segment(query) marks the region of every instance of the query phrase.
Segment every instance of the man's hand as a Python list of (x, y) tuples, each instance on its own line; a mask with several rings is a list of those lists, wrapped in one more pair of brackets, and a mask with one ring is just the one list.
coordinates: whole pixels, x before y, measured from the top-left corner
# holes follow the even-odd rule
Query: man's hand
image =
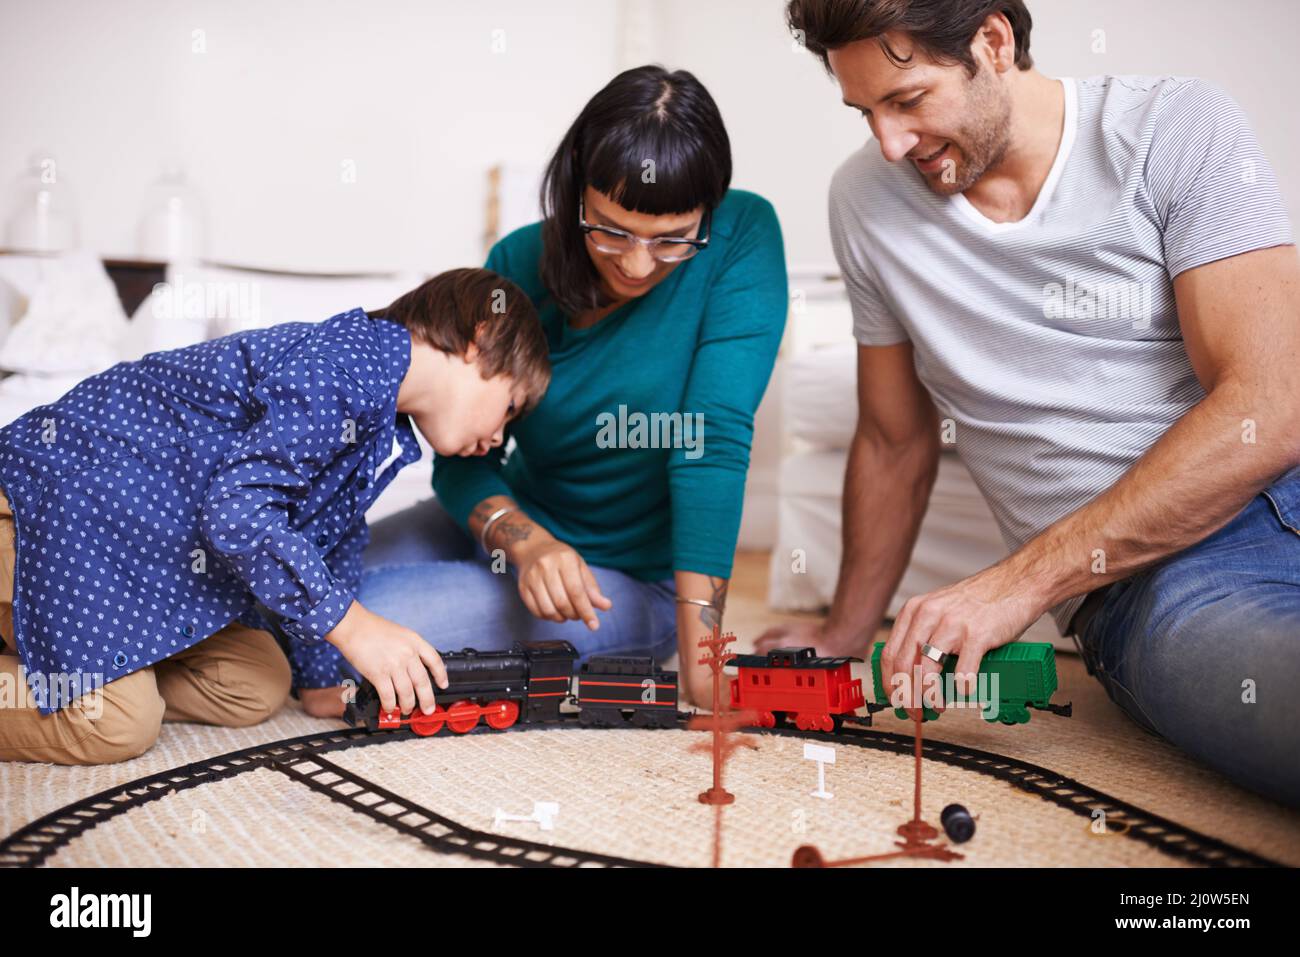
[[(935, 706), (927, 692), (930, 683), (941, 679), (928, 677), (942, 672), (941, 664), (919, 653), (923, 643), (958, 656), (955, 668), (955, 690), (966, 696), (975, 690), (975, 678), (984, 655), (990, 650), (1015, 640), (1047, 609), (1041, 598), (1015, 577), (1006, 563), (1000, 563), (954, 584), (926, 594), (914, 596), (903, 605), (881, 655), (881, 678), (893, 704), (898, 690), (902, 705), (910, 711), (921, 707), (923, 694), (927, 705)], [(919, 662), (920, 684), (915, 679)]]
[(412, 712), (417, 704), (425, 714), (433, 713), (435, 702), (430, 677), (431, 672), (441, 689), (449, 686), (446, 669), (439, 655), (419, 634), (367, 610), (354, 600), (347, 613), (334, 630), (325, 636), (363, 676), (371, 682), (379, 696), (381, 708), (388, 712), (398, 707), (403, 715)]
[(595, 609), (609, 611), (613, 602), (603, 594), (593, 574), (585, 561), (573, 547), (552, 538), (517, 550), (518, 589), (522, 600), (534, 616), (551, 621), (582, 620), (592, 632), (600, 628)]

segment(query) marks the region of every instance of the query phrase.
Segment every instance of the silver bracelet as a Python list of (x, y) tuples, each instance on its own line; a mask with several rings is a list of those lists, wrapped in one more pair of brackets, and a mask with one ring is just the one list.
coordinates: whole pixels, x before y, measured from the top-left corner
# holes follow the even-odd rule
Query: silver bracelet
[(675, 596), (675, 601), (678, 603), (692, 604), (717, 610), (718, 606), (712, 602), (707, 600), (701, 599), (688, 598), (680, 596)]
[(518, 511), (518, 506), (503, 506), (491, 514), (482, 527), (480, 535), (480, 543), (485, 554), (492, 555), (487, 543), (488, 534), (491, 528), (497, 521), (507, 514), (514, 511)]

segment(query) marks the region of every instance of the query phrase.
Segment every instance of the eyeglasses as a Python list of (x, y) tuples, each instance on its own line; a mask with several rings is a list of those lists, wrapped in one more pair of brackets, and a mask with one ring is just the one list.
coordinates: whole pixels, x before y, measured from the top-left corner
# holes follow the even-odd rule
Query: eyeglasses
[(706, 211), (701, 224), (702, 238), (666, 237), (644, 239), (614, 227), (590, 224), (585, 219), (585, 200), (580, 198), (579, 207), (579, 226), (583, 233), (590, 236), (598, 251), (608, 255), (623, 255), (631, 252), (639, 245), (644, 245), (655, 260), (664, 263), (679, 262), (689, 259), (708, 246), (711, 227), (711, 210)]

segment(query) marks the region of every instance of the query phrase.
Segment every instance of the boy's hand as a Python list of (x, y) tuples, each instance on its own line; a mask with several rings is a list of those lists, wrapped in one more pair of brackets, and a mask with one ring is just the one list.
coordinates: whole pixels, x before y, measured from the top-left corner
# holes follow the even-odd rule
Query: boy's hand
[(592, 632), (600, 627), (594, 608), (609, 610), (613, 604), (602, 592), (588, 565), (574, 548), (554, 538), (517, 552), (518, 585), (521, 598), (533, 616), (553, 621), (583, 620)]
[(441, 689), (449, 686), (446, 669), (439, 655), (419, 634), (371, 612), (354, 600), (348, 611), (333, 631), (325, 636), (363, 676), (371, 682), (379, 696), (381, 708), (387, 712), (399, 707), (401, 714), (409, 714), (418, 705), (425, 714), (432, 713), (435, 703), (433, 689), (429, 679), (431, 672)]

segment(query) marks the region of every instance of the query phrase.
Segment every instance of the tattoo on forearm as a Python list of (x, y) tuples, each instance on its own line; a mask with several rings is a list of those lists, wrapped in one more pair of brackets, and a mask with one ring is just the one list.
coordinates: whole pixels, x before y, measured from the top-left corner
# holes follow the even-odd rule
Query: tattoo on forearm
[[(501, 497), (490, 497), (480, 502), (471, 510), (467, 523), (471, 532), (476, 538), (481, 535), (484, 526), (490, 517), (502, 506), (518, 507), (511, 497), (499, 496)], [(498, 522), (505, 522), (508, 518), (504, 517)], [(494, 538), (496, 531), (495, 526), (492, 531)]]
[(529, 538), (533, 530), (533, 523), (529, 521), (522, 521), (514, 522), (504, 519), (492, 530), (492, 536), (501, 547), (516, 544)]
[(716, 607), (712, 608), (700, 606), (700, 621), (711, 630), (715, 627), (721, 627), (722, 617), (724, 612), (729, 580), (710, 576), (711, 593), (710, 600)]
[(495, 509), (485, 503), (480, 503), (472, 509), (468, 524), (475, 530), (481, 530), (483, 525)]

